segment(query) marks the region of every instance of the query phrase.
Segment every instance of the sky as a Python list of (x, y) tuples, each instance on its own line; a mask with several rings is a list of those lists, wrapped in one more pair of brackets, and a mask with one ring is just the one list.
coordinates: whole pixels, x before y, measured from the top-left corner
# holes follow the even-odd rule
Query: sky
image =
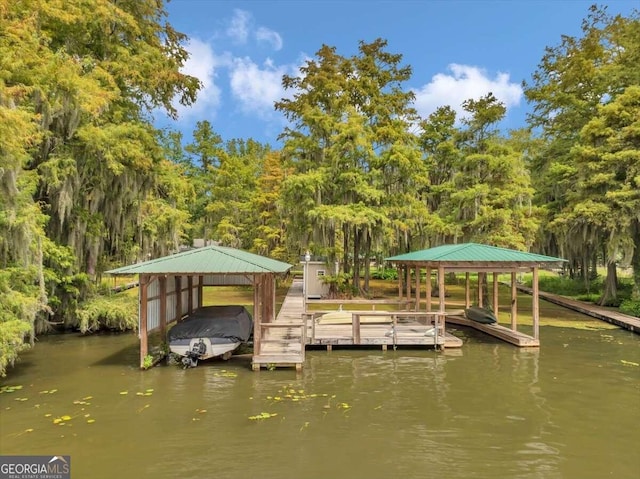
[[(378, 38), (387, 39), (387, 52), (403, 55), (402, 65), (411, 65), (413, 74), (405, 86), (416, 94), (415, 108), (424, 119), (439, 106), (449, 105), (462, 114), (461, 102), (470, 98), (476, 99), (491, 92), (508, 107), (506, 117), (499, 126), (504, 130), (524, 127), (527, 114), (531, 109), (523, 94), (522, 81), (530, 82), (547, 46), (560, 45), (562, 35), (581, 37), (580, 25), (593, 1), (571, 0), (512, 0), (500, 1), (478, 0), (398, 0), (394, 1), (356, 0), (298, 0), (280, 1), (172, 0), (167, 5), (168, 21), (174, 28), (188, 36), (186, 47), (191, 54), (182, 71), (200, 79), (203, 87), (195, 104), (189, 107), (178, 106), (179, 119), (175, 122), (159, 112), (155, 113), (155, 126), (180, 130), (188, 143), (197, 121), (208, 120), (222, 139), (249, 138), (279, 147), (278, 136), (287, 124), (281, 113), (274, 110), (274, 102), (292, 94), (281, 86), (282, 75), (299, 75), (299, 68), (325, 44), (336, 48), (337, 54), (347, 57), (355, 55), (360, 41), (371, 42)], [(614, 0), (606, 3), (609, 13), (627, 15), (640, 5), (638, 1)]]

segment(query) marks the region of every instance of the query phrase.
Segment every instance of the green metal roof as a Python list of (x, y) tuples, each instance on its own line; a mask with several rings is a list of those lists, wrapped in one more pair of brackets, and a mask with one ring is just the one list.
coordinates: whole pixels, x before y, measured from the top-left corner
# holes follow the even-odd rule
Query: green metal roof
[(509, 249), (473, 243), (463, 243), (465, 244), (445, 245), (386, 258), (387, 261), (406, 262), (492, 262), (499, 263), (512, 262), (525, 263), (562, 262), (567, 260), (559, 258)]
[(267, 273), (283, 273), (289, 270), (293, 265), (248, 252), (233, 248), (217, 246), (207, 246), (144, 262), (122, 267), (107, 271), (108, 274), (119, 275), (144, 274), (244, 274)]

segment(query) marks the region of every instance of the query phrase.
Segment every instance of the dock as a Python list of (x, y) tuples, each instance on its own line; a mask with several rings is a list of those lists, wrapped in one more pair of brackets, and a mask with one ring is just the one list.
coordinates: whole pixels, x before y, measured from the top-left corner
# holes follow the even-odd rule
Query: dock
[[(589, 303), (546, 292), (540, 291), (538, 296), (547, 301), (610, 323), (631, 331), (640, 335), (640, 318), (628, 315)], [(532, 294), (532, 289), (525, 286), (517, 285), (518, 290), (527, 294)]]
[(295, 279), (292, 284), (276, 318), (273, 323), (260, 323), (254, 332), (254, 354), (252, 362), (253, 369), (294, 366), (299, 370), (304, 362), (306, 345), (323, 346), (330, 350), (334, 346), (379, 346), (383, 351), (389, 347), (406, 346), (423, 346), (441, 348), (461, 348), (463, 340), (445, 331), (444, 320), (438, 320), (442, 315), (435, 313), (404, 311), (348, 311), (353, 316), (349, 324), (325, 322), (321, 318), (326, 312), (315, 311), (305, 313), (302, 289), (302, 280)]
[(447, 317), (447, 322), (472, 328), (500, 339), (504, 341), (519, 347), (540, 347), (540, 341), (533, 337), (519, 331), (510, 329), (497, 323), (489, 324), (480, 323), (466, 318), (462, 315), (451, 315)]
[(294, 367), (300, 371), (305, 359), (305, 350), (307, 327), (304, 315), (304, 306), (302, 288), (302, 280), (294, 280), (274, 322), (268, 323), (259, 323), (254, 331), (254, 353), (252, 361), (252, 370), (258, 370), (264, 367), (268, 368), (277, 367)]

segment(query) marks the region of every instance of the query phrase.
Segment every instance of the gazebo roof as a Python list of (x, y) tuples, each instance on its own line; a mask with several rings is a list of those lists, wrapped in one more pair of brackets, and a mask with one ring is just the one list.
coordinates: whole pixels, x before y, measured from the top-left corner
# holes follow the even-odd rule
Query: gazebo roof
[(462, 243), (464, 244), (445, 245), (386, 258), (384, 260), (397, 262), (436, 263), (489, 263), (494, 264), (507, 263), (530, 264), (562, 262), (567, 260), (559, 258), (509, 249), (473, 243)]
[(201, 247), (172, 255), (114, 269), (106, 272), (113, 275), (152, 274), (185, 274), (189, 275), (204, 274), (239, 274), (283, 273), (289, 270), (293, 265), (231, 247), (213, 246)]

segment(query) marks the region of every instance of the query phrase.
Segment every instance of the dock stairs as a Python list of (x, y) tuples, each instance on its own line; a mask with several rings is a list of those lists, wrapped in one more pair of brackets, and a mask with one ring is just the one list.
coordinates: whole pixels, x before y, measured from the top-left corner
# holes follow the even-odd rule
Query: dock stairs
[(294, 279), (292, 284), (276, 318), (274, 322), (260, 323), (254, 332), (254, 354), (252, 360), (252, 369), (257, 370), (263, 368), (288, 367), (295, 366), (296, 370), (301, 370), (305, 359), (306, 330), (307, 326), (304, 320), (303, 284), (302, 279)]

